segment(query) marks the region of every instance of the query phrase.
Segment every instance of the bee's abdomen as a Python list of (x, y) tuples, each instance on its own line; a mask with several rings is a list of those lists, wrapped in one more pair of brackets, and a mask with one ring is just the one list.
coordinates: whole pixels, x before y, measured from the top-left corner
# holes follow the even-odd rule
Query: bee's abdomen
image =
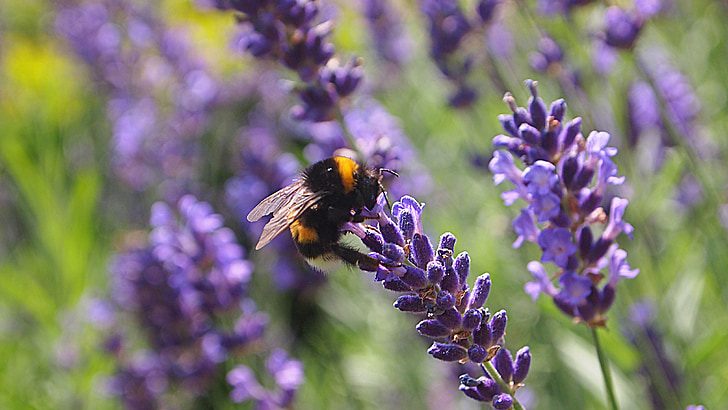
[(310, 243), (319, 241), (319, 237), (318, 233), (314, 227), (309, 226), (305, 225), (300, 219), (294, 221), (290, 226), (290, 231), (293, 238), (296, 243)]
[(318, 208), (308, 210), (298, 219), (291, 224), (290, 229), (292, 237), (301, 254), (310, 258), (317, 257), (330, 252), (331, 245), (337, 241), (341, 234), (339, 231), (340, 225), (333, 223), (327, 219), (327, 211)]

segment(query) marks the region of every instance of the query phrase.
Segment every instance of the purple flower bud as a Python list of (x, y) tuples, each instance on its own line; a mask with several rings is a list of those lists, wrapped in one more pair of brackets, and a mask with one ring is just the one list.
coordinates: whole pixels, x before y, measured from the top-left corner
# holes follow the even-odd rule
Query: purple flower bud
[(411, 251), (415, 264), (423, 269), (427, 267), (428, 263), (434, 259), (434, 252), (432, 246), (428, 237), (419, 233), (414, 233), (412, 240), (412, 244)]
[(480, 311), (476, 309), (468, 309), (463, 316), (462, 327), (467, 330), (472, 330), (479, 326), (482, 318), (482, 315)]
[(428, 350), (428, 353), (432, 355), (435, 358), (440, 360), (452, 362), (461, 360), (467, 357), (467, 351), (463, 347), (456, 344), (451, 344), (439, 343), (435, 342)]
[(531, 122), (535, 128), (541, 130), (545, 128), (546, 124), (546, 107), (544, 101), (538, 97), (538, 92), (537, 88), (538, 82), (531, 80), (526, 80), (526, 86), (529, 88), (532, 95), (529, 99), (528, 105), (531, 118)]
[(361, 81), (363, 76), (363, 71), (360, 65), (360, 61), (356, 60), (356, 59), (343, 66), (338, 66), (338, 63), (334, 64), (332, 63), (336, 60), (330, 60), (328, 64), (321, 71), (321, 77), (322, 81), (328, 82), (334, 85), (337, 93), (340, 97), (344, 97), (350, 95), (357, 87)]
[(448, 249), (453, 252), (456, 241), (456, 238), (452, 233), (448, 232), (441, 234), (439, 245), (439, 249)]
[(473, 341), (474, 343), (487, 348), (491, 347), (493, 343), (491, 326), (487, 323), (482, 323), (473, 333)]
[(477, 344), (473, 344), (468, 350), (468, 356), (471, 361), (475, 363), (482, 363), (487, 357), (488, 351), (482, 346)]
[(554, 65), (562, 62), (564, 58), (563, 52), (560, 46), (550, 37), (543, 37), (538, 41), (537, 53), (532, 54), (529, 59), (531, 67), (536, 71), (541, 72), (546, 72)]
[(390, 243), (394, 243), (400, 246), (404, 246), (405, 243), (402, 232), (399, 229), (392, 221), (386, 218), (384, 223), (380, 223), (379, 229), (383, 238), (385, 242)]
[(416, 267), (406, 265), (404, 274), (401, 278), (402, 281), (408, 285), (414, 290), (422, 289), (428, 285), (425, 271)]
[(601, 312), (606, 312), (610, 308), (614, 301), (616, 296), (616, 290), (614, 286), (611, 282), (608, 282), (602, 290), (599, 304), (598, 309)]
[(448, 106), (455, 108), (462, 108), (471, 106), (477, 99), (478, 95), (477, 91), (471, 87), (461, 83), (455, 93), (451, 95), (448, 99)]
[(399, 227), (405, 239), (412, 239), (413, 235), (415, 231), (415, 222), (412, 214), (407, 210), (403, 210), (399, 215)]
[(375, 231), (367, 230), (365, 235), (362, 241), (371, 251), (379, 253), (383, 252), (384, 240), (382, 235)]
[(437, 307), (444, 311), (449, 309), (454, 308), (456, 302), (454, 296), (449, 292), (444, 290), (439, 292), (436, 298), (436, 303)]
[(442, 265), (439, 261), (432, 261), (427, 264), (427, 277), (430, 282), (434, 284), (438, 284), (442, 280), (445, 273), (444, 267)]
[(386, 289), (397, 292), (409, 292), (413, 290), (404, 282), (400, 279), (394, 276), (390, 276), (389, 278), (385, 279), (382, 283), (383, 287)]
[(437, 320), (445, 326), (451, 329), (457, 329), (461, 324), (462, 320), (462, 316), (454, 307), (449, 309), (448, 309), (436, 317)]
[(591, 230), (588, 226), (584, 226), (579, 232), (579, 249), (580, 255), (582, 259), (587, 259), (593, 242), (593, 235)]
[(453, 266), (458, 275), (460, 283), (464, 285), (467, 283), (467, 278), (470, 272), (470, 260), (469, 256), (467, 252), (461, 252), (455, 259)]
[(587, 186), (591, 181), (595, 173), (595, 169), (590, 164), (585, 164), (584, 166), (580, 167), (568, 187), (572, 191), (578, 191)]
[(490, 378), (483, 377), (479, 378), (480, 384), (476, 388), (482, 397), (484, 397), (487, 401), (491, 401), (495, 395), (499, 393), (500, 389), (496, 382)]
[(416, 295), (400, 295), (394, 303), (394, 307), (404, 312), (410, 312), (417, 313), (427, 311), (422, 299)]
[(495, 357), (491, 360), (495, 366), (502, 379), (507, 383), (511, 382), (514, 369), (514, 365), (513, 361), (512, 356), (509, 350), (504, 347), (498, 350)]
[(455, 294), (461, 289), (458, 276), (455, 271), (451, 268), (447, 268), (444, 276), (440, 283), (441, 288), (453, 294)]
[[(394, 275), (390, 269), (380, 265), (377, 269), (375, 273), (374, 280), (379, 282), (384, 280)], [(370, 253), (369, 256), (374, 258), (380, 261), (383, 257), (382, 255), (374, 253)]]
[(502, 393), (493, 397), (492, 404), (495, 410), (507, 410), (512, 408), (513, 404), (513, 397), (506, 393)]
[(518, 127), (516, 126), (512, 116), (510, 115), (499, 115), (498, 118), (501, 125), (504, 130), (514, 137), (519, 137)]
[(518, 135), (527, 143), (534, 146), (538, 146), (541, 145), (541, 132), (529, 124), (525, 123), (519, 127), (518, 131)]
[(588, 254), (588, 258), (587, 260), (591, 263), (595, 262), (602, 258), (606, 254), (613, 242), (602, 237), (601, 236), (591, 248)]
[(483, 306), (487, 299), (491, 288), (491, 282), (490, 275), (487, 273), (479, 276), (474, 283), (473, 290), (470, 296), (470, 299), (468, 303), (468, 307), (472, 309), (477, 309)]
[(451, 330), (436, 319), (427, 319), (421, 321), (416, 327), (417, 331), (424, 336), (432, 338), (439, 338), (444, 337), (450, 335)]
[(576, 156), (572, 156), (565, 159), (563, 163), (562, 168), (561, 175), (563, 184), (568, 187), (572, 186), (576, 175), (579, 170), (579, 162)]
[(477, 5), (477, 11), (478, 15), (483, 23), (487, 24), (492, 20), (495, 13), (495, 9), (502, 0), (480, 0)]
[(505, 335), (505, 333), (507, 322), (507, 315), (505, 310), (502, 310), (495, 313), (492, 318), (489, 325), (491, 329), (491, 337), (492, 343), (499, 343), (500, 339)]
[(461, 384), (467, 387), (475, 387), (479, 385), (480, 381), (476, 379), (469, 375), (469, 374), (466, 373), (459, 376), (459, 380)]
[(547, 152), (549, 156), (553, 156), (557, 152), (558, 146), (558, 136), (555, 130), (550, 130), (543, 133), (542, 141), (541, 145), (543, 149)]
[(643, 21), (639, 16), (633, 15), (618, 7), (613, 6), (608, 8), (604, 15), (605, 19), (605, 43), (610, 46), (617, 48), (626, 49), (632, 48), (643, 25)]
[(593, 211), (599, 206), (602, 201), (602, 196), (596, 191), (592, 191), (588, 196), (579, 203), (580, 210), (582, 214), (587, 215)]
[(514, 368), (513, 377), (513, 382), (517, 384), (523, 382), (527, 376), (530, 368), (531, 360), (531, 356), (529, 347), (525, 346), (518, 351), (516, 357)]
[(404, 261), (404, 249), (400, 246), (396, 244), (392, 243), (383, 244), (384, 246), (381, 253), (392, 261), (394, 262), (401, 263)]
[(468, 397), (477, 401), (481, 401), (485, 402), (490, 401), (482, 397), (476, 388), (467, 386), (467, 385), (462, 384), (459, 386), (459, 390), (463, 392)]
[(324, 86), (320, 84), (307, 85), (299, 94), (302, 104), (294, 107), (292, 111), (292, 115), (296, 120), (319, 122), (328, 121), (334, 118), (333, 108), (336, 104), (337, 98), (333, 86)]
[(564, 137), (561, 143), (563, 150), (567, 150), (573, 143), (581, 131), (581, 123), (582, 121), (580, 117), (578, 117), (571, 120), (566, 126), (563, 132)]
[(567, 107), (565, 102), (562, 98), (557, 100), (553, 101), (550, 107), (549, 114), (554, 119), (560, 122), (562, 122), (564, 116), (566, 112)]
[(584, 321), (589, 322), (597, 316), (600, 300), (599, 291), (596, 287), (592, 285), (589, 293), (585, 300), (583, 300), (580, 304), (575, 307), (579, 317)]

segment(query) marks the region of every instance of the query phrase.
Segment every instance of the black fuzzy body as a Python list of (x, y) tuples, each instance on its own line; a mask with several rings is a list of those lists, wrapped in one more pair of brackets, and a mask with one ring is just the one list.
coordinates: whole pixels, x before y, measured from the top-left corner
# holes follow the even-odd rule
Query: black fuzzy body
[(303, 171), (302, 176), (304, 188), (321, 195), (321, 200), (303, 212), (291, 227), (292, 236), (300, 253), (307, 258), (340, 259), (349, 264), (365, 268), (376, 269), (377, 261), (341, 242), (343, 234), (341, 230), (345, 223), (355, 221), (361, 221), (360, 212), (365, 207), (374, 207), (377, 197), (381, 191), (377, 172), (347, 159), (331, 157), (313, 164)]

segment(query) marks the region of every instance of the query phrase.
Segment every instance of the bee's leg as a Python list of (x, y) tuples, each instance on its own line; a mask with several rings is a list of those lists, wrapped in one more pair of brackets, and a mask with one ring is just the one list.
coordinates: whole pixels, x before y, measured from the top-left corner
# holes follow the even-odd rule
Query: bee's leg
[(362, 215), (362, 209), (358, 209), (351, 217), (351, 222), (357, 223), (361, 223), (366, 221), (367, 220), (374, 220), (379, 218), (379, 215), (373, 216)]
[(351, 222), (356, 223), (360, 223), (364, 222), (367, 218), (366, 218), (361, 214), (361, 210), (357, 210), (354, 215), (351, 216)]
[(345, 245), (337, 243), (332, 246), (332, 252), (346, 263), (357, 267), (363, 270), (372, 272), (376, 271), (379, 266), (379, 262), (375, 259), (367, 255)]

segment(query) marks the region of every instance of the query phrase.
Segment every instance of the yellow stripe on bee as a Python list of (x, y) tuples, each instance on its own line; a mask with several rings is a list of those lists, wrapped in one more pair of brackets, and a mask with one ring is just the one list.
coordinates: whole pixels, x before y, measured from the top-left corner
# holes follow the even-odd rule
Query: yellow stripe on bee
[(290, 231), (294, 240), (301, 243), (309, 243), (313, 242), (318, 241), (318, 235), (315, 229), (306, 226), (302, 224), (299, 220), (295, 220), (290, 226)]
[(354, 176), (356, 171), (358, 170), (359, 166), (355, 161), (349, 158), (337, 156), (333, 158), (337, 166), (344, 190), (345, 193), (349, 193), (354, 189), (355, 185), (355, 180)]

